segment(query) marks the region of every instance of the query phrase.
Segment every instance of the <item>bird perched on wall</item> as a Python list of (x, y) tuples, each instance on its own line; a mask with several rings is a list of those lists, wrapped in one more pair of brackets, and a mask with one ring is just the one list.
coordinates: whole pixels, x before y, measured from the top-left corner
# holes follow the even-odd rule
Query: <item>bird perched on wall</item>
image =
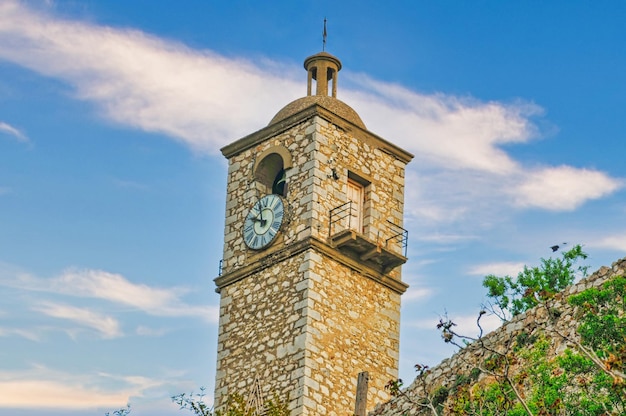
[(562, 245), (554, 245), (550, 247), (552, 251), (553, 252), (554, 252), (558, 251), (560, 247), (567, 244), (566, 242), (562, 243), (560, 244)]

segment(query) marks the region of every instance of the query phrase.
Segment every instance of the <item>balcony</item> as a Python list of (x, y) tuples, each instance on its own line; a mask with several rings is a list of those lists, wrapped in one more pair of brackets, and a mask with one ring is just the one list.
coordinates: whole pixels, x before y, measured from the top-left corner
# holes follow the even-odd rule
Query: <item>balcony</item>
[(354, 229), (355, 224), (351, 224), (355, 217), (353, 214), (354, 204), (350, 201), (331, 210), (329, 214), (329, 243), (343, 253), (384, 274), (403, 264), (407, 261), (408, 231), (403, 228), (388, 221), (384, 225), (378, 232), (376, 240), (371, 239)]

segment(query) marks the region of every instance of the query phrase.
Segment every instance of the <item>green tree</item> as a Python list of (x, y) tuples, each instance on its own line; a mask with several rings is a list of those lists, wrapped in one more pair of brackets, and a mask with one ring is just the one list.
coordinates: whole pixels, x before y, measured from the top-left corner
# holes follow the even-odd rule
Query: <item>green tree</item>
[(540, 258), (540, 266), (526, 267), (514, 278), (510, 276), (499, 277), (494, 275), (489, 275), (484, 278), (483, 285), (488, 291), (487, 296), (489, 300), (488, 309), (504, 321), (510, 320), (510, 318), (526, 311), (548, 300), (574, 282), (576, 276), (584, 277), (587, 273), (588, 266), (579, 266), (578, 262), (589, 257), (582, 249), (582, 245), (575, 245), (572, 249), (563, 252), (561, 258)]

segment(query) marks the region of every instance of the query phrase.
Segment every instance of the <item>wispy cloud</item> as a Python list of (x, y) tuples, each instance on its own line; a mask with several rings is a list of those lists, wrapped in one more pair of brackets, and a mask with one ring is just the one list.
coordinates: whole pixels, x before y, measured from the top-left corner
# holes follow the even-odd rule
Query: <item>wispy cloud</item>
[(86, 308), (80, 308), (67, 305), (58, 304), (45, 302), (34, 307), (33, 309), (52, 317), (68, 320), (80, 325), (85, 326), (99, 333), (105, 338), (116, 338), (123, 335), (118, 321), (112, 317), (97, 312)]
[(23, 132), (7, 123), (0, 121), (0, 136), (3, 134), (8, 135), (13, 137), (19, 141), (24, 142), (29, 142), (28, 138)]
[(27, 339), (33, 341), (38, 341), (41, 339), (39, 331), (21, 328), (16, 328), (0, 327), (0, 337), (16, 336)]
[(214, 322), (217, 318), (217, 312), (216, 308), (203, 305), (189, 305), (182, 301), (182, 296), (189, 292), (189, 288), (176, 287), (160, 288), (131, 282), (121, 275), (98, 270), (82, 269), (70, 269), (58, 277), (50, 281), (50, 288), (61, 293), (102, 299), (121, 304), (134, 307), (152, 315), (163, 316), (193, 316)]
[[(179, 287), (172, 287), (162, 288), (133, 283), (121, 275), (99, 270), (85, 269), (69, 269), (58, 276), (51, 278), (40, 278), (24, 272), (10, 269), (0, 275), (0, 285), (17, 288), (28, 291), (54, 293), (73, 297), (94, 298), (133, 308), (155, 316), (176, 317), (196, 317), (209, 322), (216, 322), (218, 317), (217, 307), (206, 305), (192, 305), (183, 301), (183, 296), (188, 293), (190, 289)], [(60, 318), (82, 320), (86, 325), (91, 321), (97, 321), (103, 317), (91, 315), (86, 311), (78, 309), (73, 310), (48, 305), (38, 310)], [(108, 333), (115, 334), (113, 323), (108, 323)]]
[(179, 288), (172, 288), (166, 289), (154, 288), (144, 284), (134, 284), (121, 275), (99, 270), (83, 269), (69, 269), (56, 278), (49, 280), (49, 288), (59, 293), (72, 294), (79, 296), (100, 298), (125, 305), (134, 306), (145, 311), (153, 311), (164, 306), (177, 302), (179, 296), (186, 290)]
[[(215, 154), (221, 146), (265, 125), (284, 104), (302, 95), (303, 71), (295, 66), (267, 60), (249, 60), (225, 57), (208, 50), (200, 51), (135, 30), (122, 29), (63, 19), (44, 11), (35, 11), (19, 2), (10, 1), (0, 4), (0, 58), (64, 82), (73, 88), (77, 98), (93, 103), (104, 118), (134, 128), (165, 134), (197, 151)], [(543, 109), (536, 104), (519, 100), (506, 103), (440, 94), (422, 94), (398, 85), (382, 82), (361, 74), (346, 72), (341, 94), (360, 114), (372, 130), (415, 153), (416, 161), (410, 165), (407, 175), (407, 218), (434, 224), (461, 224), (471, 216), (480, 227), (498, 215), (507, 215), (507, 210), (535, 208), (556, 211), (573, 210), (590, 200), (604, 197), (622, 188), (623, 182), (602, 171), (566, 166), (525, 166), (502, 147), (512, 143), (528, 143), (540, 134), (533, 120), (543, 115)]]

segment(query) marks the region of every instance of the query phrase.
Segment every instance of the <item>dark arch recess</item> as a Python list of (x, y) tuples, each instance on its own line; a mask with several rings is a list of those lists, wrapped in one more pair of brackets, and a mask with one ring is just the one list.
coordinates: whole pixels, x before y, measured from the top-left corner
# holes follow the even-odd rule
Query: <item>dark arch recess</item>
[(286, 176), (285, 171), (292, 167), (292, 160), (290, 152), (284, 146), (274, 146), (261, 153), (257, 158), (254, 169), (254, 176), (257, 181), (265, 186), (268, 191), (271, 190), (271, 193), (285, 196), (287, 189), (285, 180)]

